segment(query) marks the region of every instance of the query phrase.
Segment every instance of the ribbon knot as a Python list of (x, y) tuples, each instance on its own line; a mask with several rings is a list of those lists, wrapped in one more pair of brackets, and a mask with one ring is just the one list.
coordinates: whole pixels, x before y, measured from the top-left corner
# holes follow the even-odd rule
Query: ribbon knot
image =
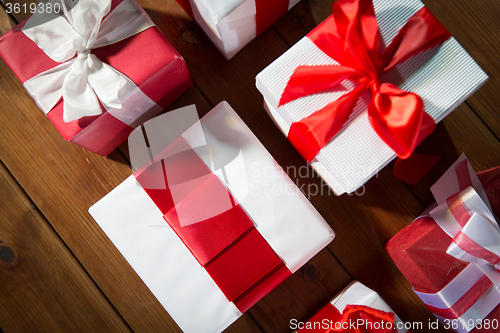
[(80, 58), (86, 58), (91, 54), (91, 50), (87, 49), (86, 49), (82, 51), (78, 51), (77, 53), (77, 57)]
[(333, 3), (333, 16), (322, 24), (321, 28), (314, 30), (308, 37), (326, 54), (338, 63), (338, 65), (310, 66), (298, 66), (292, 75), (281, 97), (278, 107), (299, 98), (329, 90), (340, 88), (340, 84), (347, 80), (354, 82), (356, 87), (328, 105), (302, 120), (292, 123), (288, 136), (291, 142), (306, 160), (311, 161), (318, 153), (342, 128), (352, 112), (362, 94), (367, 90), (371, 91), (372, 98), (368, 110), (368, 117), (373, 128), (382, 140), (392, 148), (400, 158), (408, 158), (419, 143), (435, 129), (435, 122), (424, 110), (424, 103), (418, 95), (404, 91), (391, 84), (382, 82), (380, 76), (410, 58), (445, 42), (451, 35), (425, 7), (412, 16), (384, 52), (379, 53), (379, 31), (372, 0), (341, 0)]
[[(121, 109), (127, 98), (139, 89), (133, 81), (92, 54), (92, 50), (115, 43), (139, 33), (154, 25), (142, 8), (132, 1), (123, 0), (111, 12), (111, 0), (81, 0), (69, 11), (62, 0), (50, 0), (51, 4), (61, 3), (65, 14), (51, 20), (46, 20), (43, 13), (36, 11), (25, 25), (29, 28), (22, 31), (53, 60), (61, 64), (35, 76), (23, 84), (40, 108), (47, 114), (63, 97), (63, 121), (68, 122), (88, 116), (94, 116), (102, 114), (101, 104), (106, 110)], [(36, 22), (47, 22), (43, 24), (31, 24), (30, 20)]]

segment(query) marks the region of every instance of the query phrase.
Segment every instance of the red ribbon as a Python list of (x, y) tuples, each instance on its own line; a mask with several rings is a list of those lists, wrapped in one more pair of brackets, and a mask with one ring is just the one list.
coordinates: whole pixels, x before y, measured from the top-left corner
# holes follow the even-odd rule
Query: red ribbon
[(306, 332), (315, 333), (343, 332), (350, 333), (391, 333), (396, 332), (396, 328), (394, 324), (394, 313), (389, 313), (365, 306), (359, 305), (347, 305), (342, 314), (330, 303), (329, 303), (314, 316), (301, 328), (297, 330), (297, 333), (302, 333)]
[(434, 130), (435, 122), (424, 110), (424, 103), (418, 95), (404, 91), (389, 83), (383, 83), (379, 77), (410, 58), (445, 42), (451, 35), (425, 7), (412, 16), (383, 53), (379, 54), (379, 31), (372, 0), (341, 0), (333, 3), (333, 15), (307, 35), (321, 50), (341, 65), (299, 66), (292, 75), (279, 102), (279, 107), (298, 98), (336, 88), (345, 80), (353, 81), (356, 85), (354, 89), (306, 118), (292, 124), (288, 136), (291, 142), (306, 160), (311, 161), (317, 154), (341, 129), (353, 110), (361, 95), (367, 90), (371, 91), (372, 97), (368, 107), (368, 115), (371, 125), (382, 140), (394, 150), (399, 157), (408, 158), (418, 144)]
[[(184, 139), (180, 138), (163, 151), (161, 155), (170, 156), (148, 167), (140, 169), (133, 175), (163, 214), (166, 221), (200, 264), (209, 274), (229, 301), (233, 302), (240, 311), (244, 312), (290, 275), (292, 274), (255, 227), (253, 222), (220, 180), (211, 171), (199, 157), (190, 147)], [(204, 215), (204, 210), (211, 210), (215, 215)], [(212, 216), (207, 218), (200, 220), (200, 216)], [(169, 154), (169, 150), (178, 153)], [(180, 215), (181, 210), (184, 215)]]

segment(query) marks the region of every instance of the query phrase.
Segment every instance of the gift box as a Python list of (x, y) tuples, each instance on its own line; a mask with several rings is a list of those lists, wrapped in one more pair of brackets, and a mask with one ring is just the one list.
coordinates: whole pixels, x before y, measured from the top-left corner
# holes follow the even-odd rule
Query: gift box
[(195, 20), (226, 59), (230, 59), (240, 50), (257, 36), (272, 25), (292, 7), (300, 0), (277, 0), (273, 1), (259, 0), (227, 0), (223, 1), (215, 0), (176, 0), (191, 17)]
[(482, 173), (481, 178), (485, 181), (486, 191), (463, 154), (459, 159), (439, 180), (431, 189), (437, 201), (411, 224), (402, 230), (387, 243), (386, 248), (389, 254), (403, 274), (412, 285), (415, 292), (442, 323), (445, 327), (458, 332), (469, 332), (476, 327), (475, 331), (499, 332), (498, 322), (500, 318), (500, 293), (498, 289), (500, 282), (499, 266), (500, 258), (500, 230), (486, 193), (496, 200), (500, 181), (499, 168)]
[(313, 333), (342, 332), (368, 332), (372, 333), (381, 332), (391, 333), (392, 332), (403, 333), (410, 332), (407, 327), (411, 327), (411, 323), (405, 324), (400, 319), (381, 297), (374, 291), (365, 286), (359, 282), (356, 281), (352, 283), (329, 303), (311, 318), (308, 322), (302, 323), (292, 320), (291, 325), (292, 329), (298, 328), (297, 333), (302, 333), (309, 332)]
[[(144, 131), (138, 129), (131, 134), (132, 141), (131, 158), (137, 169), (134, 174), (89, 209), (91, 215), (175, 321), (184, 332), (221, 332), (254, 304), (326, 246), (334, 237), (333, 231), (243, 122), (226, 102), (222, 102), (197, 122), (186, 120), (192, 112), (181, 109), (182, 120), (167, 119), (172, 112), (158, 117), (144, 124)], [(162, 124), (172, 124), (182, 135), (172, 141), (171, 130), (161, 132)], [(158, 142), (168, 142), (166, 146)]]
[(183, 59), (154, 24), (144, 10), (133, 0), (82, 0), (70, 3), (52, 0), (45, 5), (61, 12), (39, 10), (0, 38), (0, 56), (12, 70), (41, 109), (65, 139), (101, 155), (107, 155), (125, 140), (135, 127), (153, 117), (193, 84)]
[(255, 77), (257, 88), (262, 93), (266, 110), (294, 146), (333, 190), (337, 195), (354, 192), (397, 156), (407, 159), (413, 150), (435, 127), (435, 123), (440, 121), (486, 81), (488, 77), (458, 43), (422, 4), (419, 0), (392, 1), (388, 0), (365, 0), (349, 1), (341, 0), (333, 3), (333, 14)]

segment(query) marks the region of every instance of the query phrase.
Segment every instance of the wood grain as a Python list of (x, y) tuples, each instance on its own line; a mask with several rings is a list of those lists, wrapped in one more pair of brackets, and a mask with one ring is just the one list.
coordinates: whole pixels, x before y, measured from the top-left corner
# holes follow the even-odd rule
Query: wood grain
[(64, 332), (129, 332), (130, 328), (58, 236), (1, 163), (0, 164), (0, 220), (0, 283), (0, 327), (7, 332), (59, 331)]
[(476, 1), (461, 0), (457, 1), (443, 0), (424, 0), (424, 2), (434, 14), (478, 63), (489, 76), (489, 81), (466, 102), (473, 109), (488, 128), (494, 133), (496, 137), (500, 139), (500, 117), (497, 116), (500, 103), (500, 60), (498, 56), (500, 52), (500, 2), (494, 0)]
[(0, 35), (2, 35), (11, 29), (15, 26), (16, 22), (12, 16), (6, 13), (6, 11), (0, 6)]

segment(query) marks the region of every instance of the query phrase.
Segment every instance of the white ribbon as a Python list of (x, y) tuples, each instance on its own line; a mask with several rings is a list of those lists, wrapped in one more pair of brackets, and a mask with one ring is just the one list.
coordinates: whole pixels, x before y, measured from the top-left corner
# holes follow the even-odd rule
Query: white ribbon
[(92, 49), (112, 44), (139, 33), (154, 25), (143, 9), (132, 0), (124, 0), (110, 13), (111, 0), (81, 0), (69, 11), (62, 0), (51, 0), (52, 5), (59, 2), (64, 10), (64, 15), (40, 24), (47, 15), (36, 11), (26, 24), (27, 29), (22, 29), (26, 36), (32, 40), (52, 59), (61, 64), (37, 75), (23, 84), (37, 104), (46, 114), (63, 98), (64, 104), (63, 121), (68, 122), (87, 116), (94, 116), (102, 113), (99, 100), (107, 110), (120, 110), (129, 98), (137, 102), (139, 96), (143, 110), (155, 105), (128, 77), (101, 61), (92, 53)]
[[(484, 319), (500, 302), (500, 273), (497, 269), (500, 265), (491, 263), (462, 249), (454, 241), (459, 237), (464, 235), (477, 244), (483, 253), (487, 251), (500, 257), (500, 229), (493, 214), (485, 192), (478, 178), (464, 154), (451, 167), (430, 189), (436, 199), (437, 206), (428, 212), (441, 228), (451, 239), (451, 243), (447, 250), (447, 254), (470, 264), (442, 289), (436, 293), (424, 293), (413, 290), (425, 304), (441, 309), (449, 309), (464, 296), (485, 274), (493, 284), (461, 317), (455, 319), (458, 323), (458, 332), (468, 332), (474, 328), (470, 323), (478, 319)], [(455, 218), (448, 205), (447, 199), (451, 197), (458, 192), (461, 203), (470, 216), (466, 223), (463, 227)], [(466, 174), (460, 175), (469, 177), (472, 185), (460, 191), (460, 183), (456, 168), (459, 163), (466, 163)]]
[[(441, 290), (437, 293), (425, 293), (414, 290), (418, 297), (426, 304), (439, 309), (446, 309), (450, 308), (457, 302), (484, 276), (484, 272), (475, 265), (468, 265), (451, 281)], [(466, 333), (472, 330), (479, 319), (483, 319), (498, 305), (500, 293), (494, 286), (491, 286), (476, 303), (471, 306), (463, 315), (456, 319), (445, 321), (445, 318), (435, 315), (444, 325), (456, 327), (456, 331), (462, 333)], [(469, 324), (474, 323), (474, 325)]]

